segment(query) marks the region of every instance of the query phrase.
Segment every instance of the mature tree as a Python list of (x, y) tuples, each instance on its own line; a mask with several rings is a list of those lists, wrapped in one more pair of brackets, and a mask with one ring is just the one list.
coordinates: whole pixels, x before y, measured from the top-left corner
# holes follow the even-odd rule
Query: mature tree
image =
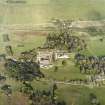
[(0, 81), (3, 81), (1, 80), (5, 81), (6, 79), (6, 77), (1, 75), (0, 73)]
[(10, 85), (6, 84), (1, 87), (1, 88), (8, 97), (12, 92), (12, 89)]
[(64, 66), (67, 64), (66, 60), (63, 60), (62, 63), (63, 67)]
[(30, 83), (26, 82), (23, 82), (22, 86), (20, 88), (20, 92), (24, 93), (29, 95), (33, 93), (34, 90)]
[(101, 105), (95, 94), (91, 93), (90, 94), (90, 101), (91, 105)]
[(58, 68), (58, 66), (54, 66), (54, 72), (57, 72)]

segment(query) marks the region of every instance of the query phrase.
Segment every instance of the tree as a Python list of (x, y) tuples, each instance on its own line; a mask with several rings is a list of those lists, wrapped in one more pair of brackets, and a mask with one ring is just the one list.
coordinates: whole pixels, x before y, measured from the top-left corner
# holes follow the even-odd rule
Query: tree
[(81, 51), (82, 50), (86, 48), (86, 46), (85, 42), (84, 42), (81, 40), (76, 36), (71, 36), (71, 35), (68, 31), (68, 30), (63, 32), (62, 31), (58, 32), (54, 33), (56, 32), (50, 33), (47, 37), (47, 39), (44, 45), (44, 48), (51, 49), (68, 50), (66, 51), (71, 52), (73, 52), (78, 50), (78, 48), (79, 46)]
[(36, 62), (34, 61), (36, 61), (37, 53), (35, 49), (31, 49), (33, 50), (26, 51), (21, 53), (20, 58), (19, 56), (19, 60), (28, 61)]
[(63, 67), (64, 66), (67, 64), (66, 60), (63, 60), (62, 63)]
[(100, 103), (95, 94), (91, 93), (90, 92), (89, 98), (90, 96), (90, 101), (91, 105), (100, 105)]
[(37, 63), (30, 61), (31, 62), (23, 61), (25, 62), (18, 61), (11, 59), (7, 59), (5, 65), (5, 69), (6, 67), (7, 73), (8, 73), (10, 77), (15, 78), (17, 80), (26, 81), (30, 81), (37, 77), (42, 78), (40, 77), (44, 77), (44, 74), (40, 71), (40, 67)]
[(10, 85), (6, 84), (1, 87), (1, 88), (7, 96), (11, 95), (12, 93), (12, 89)]
[(6, 53), (11, 56), (13, 56), (14, 52), (13, 54), (12, 46), (9, 45), (5, 47)]
[(5, 84), (1, 87), (1, 89), (7, 97), (7, 101), (8, 105), (11, 105), (11, 98), (12, 90), (11, 85)]
[(103, 38), (98, 39), (101, 41), (99, 42), (103, 42)]
[[(30, 95), (31, 104), (30, 102), (30, 105), (66, 105), (67, 104), (63, 104), (63, 101), (61, 102), (57, 101), (57, 100), (53, 102), (52, 97), (52, 96), (51, 92), (43, 90), (44, 91), (36, 90)], [(61, 103), (62, 103), (62, 104), (61, 104)]]
[(1, 75), (0, 73), (0, 81), (4, 80), (5, 82), (6, 78), (6, 77)]
[(57, 72), (58, 68), (58, 66), (55, 66), (54, 68), (54, 72)]
[(51, 90), (51, 95), (52, 103), (55, 103), (55, 91), (57, 88), (57, 84), (56, 83), (52, 83)]
[(23, 83), (20, 89), (20, 93), (21, 92), (29, 95), (34, 92), (32, 91), (34, 90), (30, 83), (24, 82)]

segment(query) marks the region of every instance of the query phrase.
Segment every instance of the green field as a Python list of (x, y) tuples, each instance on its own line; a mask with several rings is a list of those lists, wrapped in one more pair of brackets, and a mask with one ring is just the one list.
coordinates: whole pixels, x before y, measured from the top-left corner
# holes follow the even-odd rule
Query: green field
[(105, 88), (90, 88), (78, 86), (79, 87), (73, 86), (66, 86), (68, 85), (64, 86), (66, 85), (62, 86), (64, 85), (60, 86), (59, 85), (58, 94), (60, 97), (60, 99), (65, 99), (67, 103), (67, 105), (73, 105), (71, 104), (78, 105), (91, 105), (89, 102), (89, 95), (90, 93), (94, 93), (98, 98), (101, 104), (102, 105), (104, 105), (105, 103), (104, 97), (105, 99), (105, 94), (102, 94), (105, 92)]
[[(16, 35), (15, 37), (11, 37), (11, 45), (13, 45), (14, 53), (20, 53), (20, 52), (28, 50), (39, 47), (43, 45), (45, 41), (45, 36), (41, 36), (33, 35), (24, 36), (24, 37)], [(25, 46), (23, 47), (18, 47), (19, 44), (23, 44)]]
[(1, 3), (5, 1), (3, 0), (1, 0), (0, 4), (0, 8), (1, 12), (0, 13), (0, 23), (6, 24), (4, 23), (11, 24), (19, 24), (38, 23), (42, 23), (48, 21), (53, 18), (57, 18), (70, 19), (76, 20), (81, 19), (81, 20), (94, 19), (104, 19), (105, 17), (105, 13), (104, 15), (105, 9), (105, 0), (25, 0), (28, 2), (25, 4), (10, 4), (4, 5)]
[(101, 37), (89, 37), (89, 41), (88, 39), (87, 44), (88, 45), (87, 50), (83, 51), (83, 54), (97, 56), (104, 56), (105, 54), (105, 48), (104, 50), (105, 46), (105, 40), (103, 37), (103, 41), (100, 41)]
[(45, 69), (43, 70), (42, 68), (42, 72), (45, 74), (46, 78), (51, 79), (62, 81), (70, 80), (77, 79), (84, 79), (82, 80), (86, 79), (86, 75), (85, 74), (81, 74), (78, 67), (75, 67), (73, 60), (72, 62), (71, 59), (67, 59), (69, 60), (66, 60), (66, 65), (62, 65), (62, 61), (64, 60), (58, 60), (55, 65), (56, 67), (57, 65), (58, 69), (56, 72), (53, 66), (53, 68)]
[[(46, 36), (45, 38), (45, 36), (35, 35), (28, 35), (24, 36), (26, 35), (22, 36), (24, 35), (19, 35), (11, 34), (10, 36), (9, 34), (10, 41), (8, 42), (3, 42), (2, 37), (2, 36), (1, 34), (0, 41), (0, 47), (1, 45), (0, 50), (1, 48), (0, 53), (5, 53), (5, 46), (7, 45), (11, 45), (13, 49), (14, 54), (18, 54), (24, 51), (39, 47), (43, 45), (45, 41)], [(19, 45), (23, 45), (23, 47), (19, 47)]]

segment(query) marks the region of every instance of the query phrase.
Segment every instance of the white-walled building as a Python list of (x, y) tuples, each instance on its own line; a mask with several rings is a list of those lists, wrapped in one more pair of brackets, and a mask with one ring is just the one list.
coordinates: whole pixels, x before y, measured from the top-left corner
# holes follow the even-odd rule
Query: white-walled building
[(71, 54), (66, 51), (62, 51), (58, 50), (59, 51), (53, 50), (39, 50), (37, 53), (37, 62), (39, 62), (41, 68), (48, 67), (52, 67), (53, 66), (53, 62), (57, 60), (58, 59), (67, 59), (71, 57), (69, 55)]

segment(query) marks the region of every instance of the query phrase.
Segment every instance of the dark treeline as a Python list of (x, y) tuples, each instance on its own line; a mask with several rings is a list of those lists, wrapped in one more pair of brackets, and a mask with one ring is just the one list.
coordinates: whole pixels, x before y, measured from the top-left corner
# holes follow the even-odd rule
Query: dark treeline
[(18, 61), (11, 59), (7, 59), (5, 65), (6, 71), (8, 72), (9, 76), (15, 78), (16, 80), (27, 81), (33, 80), (34, 78), (39, 77), (39, 78), (44, 77), (44, 73), (43, 75), (40, 70), (40, 66), (36, 63), (31, 61), (30, 62), (26, 61), (21, 62), (23, 61)]
[(105, 74), (105, 56), (86, 56), (82, 54), (76, 54), (75, 57), (76, 64), (79, 65), (80, 68), (80, 72), (84, 73), (82, 72), (86, 73), (90, 73), (91, 71), (98, 74), (103, 73)]

